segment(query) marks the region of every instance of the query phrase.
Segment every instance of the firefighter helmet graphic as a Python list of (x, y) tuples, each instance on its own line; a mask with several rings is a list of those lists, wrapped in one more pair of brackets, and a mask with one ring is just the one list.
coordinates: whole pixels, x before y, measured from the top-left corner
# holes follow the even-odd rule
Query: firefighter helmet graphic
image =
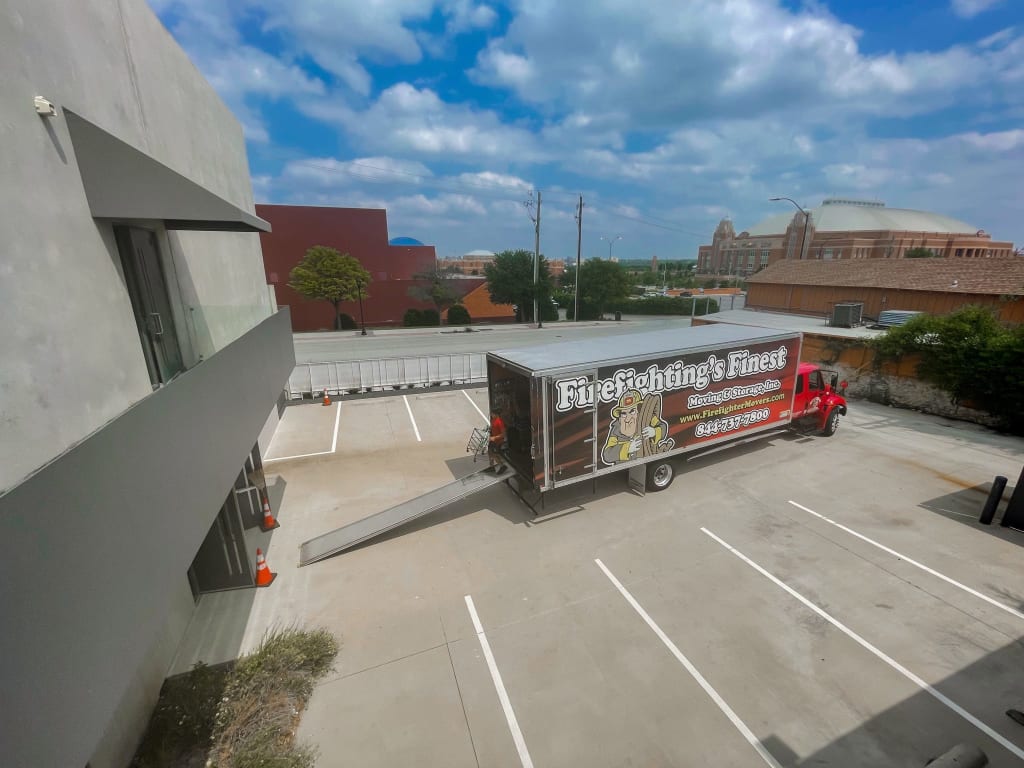
[(660, 394), (652, 393), (645, 396), (635, 389), (629, 389), (621, 394), (610, 413), (612, 419), (602, 454), (604, 464), (610, 465), (671, 450), (674, 446), (674, 440), (668, 437), (668, 424), (662, 417), (662, 399)]

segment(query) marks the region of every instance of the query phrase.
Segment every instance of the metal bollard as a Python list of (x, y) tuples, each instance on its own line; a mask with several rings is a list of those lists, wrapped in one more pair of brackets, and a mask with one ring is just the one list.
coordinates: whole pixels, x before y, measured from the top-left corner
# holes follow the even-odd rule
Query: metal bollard
[(1023, 468), (1021, 474), (1013, 493), (1010, 499), (1005, 513), (1000, 524), (1005, 527), (1010, 526), (1017, 528), (1024, 528), (1024, 470)]
[(1001, 499), (1007, 482), (1007, 478), (1003, 476), (996, 476), (986, 502), (983, 508), (979, 521), (981, 524), (988, 525), (992, 523), (996, 510)]
[(941, 756), (925, 764), (930, 768), (981, 768), (990, 762), (982, 750), (972, 745), (960, 744)]

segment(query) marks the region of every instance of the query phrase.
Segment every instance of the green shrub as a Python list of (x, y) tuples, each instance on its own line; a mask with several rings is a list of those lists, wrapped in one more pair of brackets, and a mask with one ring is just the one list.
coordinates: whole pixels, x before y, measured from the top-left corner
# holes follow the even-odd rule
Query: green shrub
[(354, 319), (346, 313), (340, 313), (339, 318), (340, 326), (341, 330), (353, 330), (357, 329), (357, 325)]
[(717, 312), (718, 308), (717, 300), (711, 297), (699, 296), (691, 298), (687, 297), (653, 296), (651, 297), (632, 299), (614, 303), (608, 311), (613, 312), (618, 311), (624, 314), (651, 315), (677, 315), (681, 316), (702, 315)]
[(132, 768), (162, 768), (166, 766), (186, 763), (193, 756), (205, 756), (210, 744), (217, 712), (227, 681), (229, 669), (226, 665), (211, 667), (199, 662), (191, 672), (167, 679), (162, 687), (157, 705), (152, 715), (142, 743), (132, 763)]
[(422, 310), (422, 321), (421, 325), (430, 327), (431, 326), (439, 326), (441, 323), (440, 313), (436, 309), (431, 308)]
[[(595, 320), (599, 318), (599, 313), (597, 305), (593, 302), (580, 297), (580, 319), (584, 321), (589, 320)], [(571, 302), (567, 308), (567, 319), (575, 319), (575, 304)]]
[(574, 306), (574, 293), (567, 291), (558, 290), (553, 293), (552, 297), (558, 304), (559, 308), (568, 309)]
[(469, 313), (465, 306), (457, 304), (449, 308), (447, 318), (448, 325), (469, 325), (472, 321)]
[(325, 630), (307, 631), (289, 628), (269, 633), (256, 650), (232, 664), (209, 667), (200, 663), (189, 673), (166, 681), (143, 741), (133, 761), (132, 768), (179, 768), (204, 764), (216, 768), (314, 768), (316, 751), (293, 742), (299, 716), (313, 691), (315, 682), (329, 671), (339, 648), (333, 635)]
[(403, 326), (408, 327), (419, 327), (424, 325), (422, 310), (415, 308), (410, 308), (403, 314)]
[(877, 353), (876, 364), (908, 355), (919, 355), (917, 373), (921, 378), (948, 393), (954, 404), (966, 404), (985, 411), (998, 418), (1004, 429), (1015, 434), (1024, 434), (1024, 388), (1020, 385), (1024, 377), (1024, 325), (1010, 329), (1002, 325), (990, 309), (979, 306), (966, 306), (946, 316), (917, 315), (902, 326), (892, 327), (883, 335), (869, 342)]

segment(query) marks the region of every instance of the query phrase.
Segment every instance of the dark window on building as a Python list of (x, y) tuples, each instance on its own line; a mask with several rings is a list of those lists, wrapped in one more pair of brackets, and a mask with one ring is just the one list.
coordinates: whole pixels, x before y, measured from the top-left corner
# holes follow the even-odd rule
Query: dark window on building
[(129, 295), (150, 377), (154, 388), (166, 383), (185, 369), (179, 339), (172, 312), (168, 284), (155, 232), (147, 230), (120, 226), (115, 228), (115, 236), (123, 270), (126, 289)]

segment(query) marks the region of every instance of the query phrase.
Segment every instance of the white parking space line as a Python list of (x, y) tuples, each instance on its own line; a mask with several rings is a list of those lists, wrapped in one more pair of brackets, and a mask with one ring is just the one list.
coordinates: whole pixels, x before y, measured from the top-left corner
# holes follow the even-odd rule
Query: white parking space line
[(403, 395), (403, 399), (418, 442), (422, 442), (419, 430), (412, 412), (410, 404), (408, 400), (407, 396)]
[(488, 418), (484, 413), (477, 405), (469, 395), (465, 389), (463, 389), (462, 392), (470, 403), (477, 411), (485, 422), (488, 422)]
[(1019, 618), (1024, 620), (1024, 613), (1002, 603), (961, 583), (890, 548), (794, 501), (788, 500), (790, 504), (883, 551), (894, 556), (982, 600)]
[(819, 607), (707, 529), (702, 527), (700, 530), (729, 551), (856, 642), (961, 717), (984, 733), (1020, 759), (1024, 759), (1024, 750), (1001, 735), (883, 652)]
[(767, 751), (758, 738), (731, 708), (689, 660), (668, 637), (600, 559), (594, 559), (596, 563), (610, 581), (674, 656), (682, 665), (763, 759), (765, 763), (773, 768), (781, 768), (781, 766), (771, 754)]
[[(332, 454), (336, 451), (340, 420), (340, 400), (335, 405), (336, 412), (331, 449), (327, 451), (322, 451), (296, 455), (290, 456), (266, 458), (262, 459), (263, 463), (312, 457)], [(272, 445), (268, 447), (268, 452)]]
[(533, 768), (533, 763), (497, 666), (494, 657), (478, 616), (471, 595), (465, 595), (465, 601), (501, 704), (523, 768)]

